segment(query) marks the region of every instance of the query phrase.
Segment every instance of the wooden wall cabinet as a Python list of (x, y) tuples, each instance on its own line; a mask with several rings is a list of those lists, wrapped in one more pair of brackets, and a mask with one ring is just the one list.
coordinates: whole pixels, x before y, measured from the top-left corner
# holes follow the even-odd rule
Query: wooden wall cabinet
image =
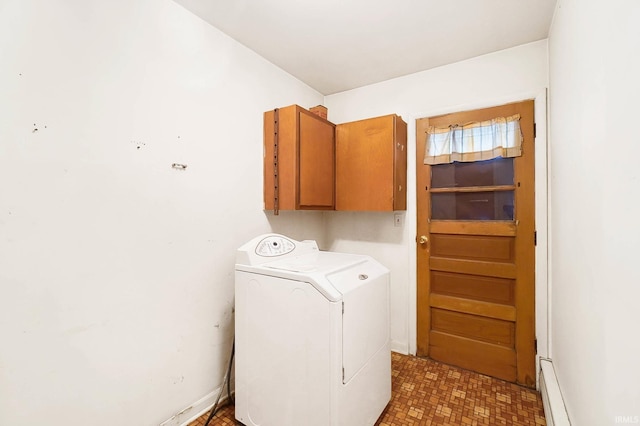
[(398, 116), (394, 114), (336, 125), (336, 210), (361, 211), (383, 211), (406, 210), (407, 158), (407, 124)]
[(407, 156), (407, 124), (398, 116), (394, 114), (336, 125), (297, 105), (264, 112), (264, 209), (269, 210), (332, 210), (355, 211), (383, 211), (406, 210)]
[[(297, 105), (264, 112), (264, 205), (266, 210), (333, 210), (335, 206), (335, 125)], [(277, 160), (275, 156), (276, 130), (277, 128)]]

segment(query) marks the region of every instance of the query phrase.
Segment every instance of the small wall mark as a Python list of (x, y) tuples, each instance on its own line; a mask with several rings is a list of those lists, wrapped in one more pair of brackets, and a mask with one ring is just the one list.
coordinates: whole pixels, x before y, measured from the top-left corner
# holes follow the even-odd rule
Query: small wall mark
[(146, 146), (146, 143), (144, 142), (131, 140), (133, 141), (130, 142), (136, 145), (136, 150), (138, 150), (142, 148), (144, 146)]
[(38, 132), (40, 128), (46, 129), (47, 127), (46, 125), (42, 126), (38, 126), (35, 122), (33, 125), (32, 133), (34, 133)]

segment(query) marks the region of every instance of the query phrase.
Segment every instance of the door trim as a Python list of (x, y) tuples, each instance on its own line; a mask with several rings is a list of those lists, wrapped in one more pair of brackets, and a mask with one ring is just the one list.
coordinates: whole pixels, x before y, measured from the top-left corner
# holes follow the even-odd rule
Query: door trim
[[(548, 217), (549, 211), (548, 162), (547, 88), (538, 91), (526, 92), (484, 101), (447, 107), (409, 115), (408, 138), (410, 152), (416, 153), (416, 120), (423, 117), (432, 117), (459, 111), (479, 109), (532, 99), (534, 99), (534, 118), (537, 127), (535, 149), (535, 219), (537, 235), (537, 244), (535, 248), (535, 324), (537, 343), (536, 366), (536, 386), (538, 387), (539, 359), (551, 357), (551, 332), (549, 325), (551, 284), (548, 271), (550, 271), (549, 246), (550, 242)], [(416, 198), (416, 161), (408, 161), (408, 179), (409, 185), (407, 215), (407, 234), (411, 241), (408, 248), (410, 282), (414, 284), (409, 289), (408, 329), (409, 335), (408, 353), (416, 355), (417, 350), (417, 243), (415, 239), (417, 230), (416, 217), (417, 213)]]

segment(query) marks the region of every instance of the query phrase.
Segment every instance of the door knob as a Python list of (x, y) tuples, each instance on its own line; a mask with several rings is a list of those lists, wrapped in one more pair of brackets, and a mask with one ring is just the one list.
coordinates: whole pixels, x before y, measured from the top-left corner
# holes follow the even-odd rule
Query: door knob
[(421, 237), (420, 235), (419, 242), (421, 244), (425, 244), (429, 241), (428, 240), (427, 236), (423, 235)]

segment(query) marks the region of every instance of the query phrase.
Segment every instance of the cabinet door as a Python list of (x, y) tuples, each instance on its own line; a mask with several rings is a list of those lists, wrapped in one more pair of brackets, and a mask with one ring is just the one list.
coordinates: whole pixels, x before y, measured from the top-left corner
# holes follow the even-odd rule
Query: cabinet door
[(301, 209), (334, 209), (335, 180), (334, 175), (335, 155), (335, 144), (334, 125), (303, 109), (299, 109), (299, 142), (298, 181), (298, 200), (297, 207)]
[(328, 121), (296, 105), (292, 105), (264, 113), (264, 206), (265, 210), (287, 210), (302, 209), (329, 210), (334, 208), (335, 194), (335, 125)]
[[(336, 210), (387, 211), (406, 208), (406, 190), (403, 184), (406, 182), (406, 125), (396, 114), (347, 123), (336, 126), (336, 189)], [(405, 138), (398, 146), (396, 133)], [(397, 124), (405, 124), (396, 132)]]
[[(295, 210), (297, 201), (297, 192), (296, 187), (297, 175), (297, 136), (298, 132), (297, 107), (294, 105), (264, 112), (264, 163), (263, 167), (264, 177), (263, 187), (264, 193), (264, 209), (269, 210)], [(276, 151), (276, 141), (278, 146)]]
[(395, 122), (395, 137), (394, 144), (395, 148), (394, 155), (394, 182), (393, 186), (394, 196), (394, 203), (393, 210), (406, 210), (407, 178), (407, 125), (400, 117), (396, 117)]

